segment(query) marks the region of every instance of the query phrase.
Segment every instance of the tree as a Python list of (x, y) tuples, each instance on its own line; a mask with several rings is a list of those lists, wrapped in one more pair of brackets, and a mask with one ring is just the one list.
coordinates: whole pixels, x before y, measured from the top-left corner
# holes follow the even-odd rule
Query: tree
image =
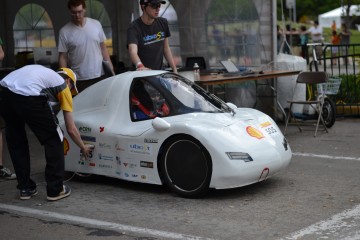
[(345, 8), (345, 12), (343, 17), (345, 22), (344, 23), (349, 29), (352, 24), (356, 17), (350, 15), (350, 9), (352, 5), (358, 5), (360, 4), (360, 0), (341, 0), (341, 6)]

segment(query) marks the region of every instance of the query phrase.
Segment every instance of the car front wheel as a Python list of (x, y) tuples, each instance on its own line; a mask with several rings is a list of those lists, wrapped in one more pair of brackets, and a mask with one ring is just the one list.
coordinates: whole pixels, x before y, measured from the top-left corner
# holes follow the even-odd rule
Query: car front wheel
[(180, 136), (176, 136), (165, 143), (164, 150), (160, 160), (160, 168), (163, 180), (168, 187), (180, 196), (190, 198), (194, 198), (203, 196), (208, 191), (212, 172), (212, 162), (209, 154), (199, 141), (189, 136), (182, 135)]

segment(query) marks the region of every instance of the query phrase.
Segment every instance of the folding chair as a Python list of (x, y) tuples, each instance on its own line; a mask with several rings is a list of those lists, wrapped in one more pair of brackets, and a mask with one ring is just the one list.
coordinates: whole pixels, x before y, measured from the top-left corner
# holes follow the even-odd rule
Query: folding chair
[[(315, 126), (314, 138), (316, 136), (320, 123), (321, 123), (324, 131), (328, 132), (326, 125), (322, 116), (322, 112), (324, 101), (325, 93), (324, 95), (325, 89), (323, 89), (323, 83), (326, 83), (328, 79), (328, 76), (326, 72), (301, 72), (298, 76), (296, 82), (294, 92), (294, 96), (292, 100), (286, 101), (290, 104), (285, 126), (284, 134), (286, 134), (287, 128), (289, 124), (290, 120), (294, 120), (301, 133), (303, 129), (302, 130), (301, 126)], [(301, 84), (305, 84), (307, 89), (312, 91), (308, 91), (309, 99), (307, 100), (299, 100), (295, 99), (296, 90)], [(295, 113), (291, 110), (294, 104), (307, 105), (309, 110), (313, 110), (307, 114), (303, 113)], [(317, 96), (313, 94), (315, 89), (319, 89)], [(317, 122), (314, 125), (314, 119)], [(309, 130), (309, 128), (305, 129), (303, 130)]]

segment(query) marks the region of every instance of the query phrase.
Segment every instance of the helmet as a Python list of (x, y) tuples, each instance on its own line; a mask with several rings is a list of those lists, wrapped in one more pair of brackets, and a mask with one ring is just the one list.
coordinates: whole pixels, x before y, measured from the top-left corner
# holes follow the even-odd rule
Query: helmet
[(76, 74), (69, 68), (67, 68), (63, 67), (65, 68), (61, 68), (56, 72), (65, 79), (70, 78), (72, 81), (72, 85), (73, 85), (70, 89), (73, 96), (77, 95), (78, 93), (78, 91), (76, 87), (76, 83), (77, 79)]

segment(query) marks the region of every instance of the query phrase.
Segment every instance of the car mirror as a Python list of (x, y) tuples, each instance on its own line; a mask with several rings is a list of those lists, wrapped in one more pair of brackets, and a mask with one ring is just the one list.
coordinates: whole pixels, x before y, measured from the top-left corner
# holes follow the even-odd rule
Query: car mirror
[(171, 125), (165, 120), (161, 118), (157, 117), (152, 121), (152, 126), (153, 126), (155, 130), (160, 131), (165, 131), (169, 129)]

